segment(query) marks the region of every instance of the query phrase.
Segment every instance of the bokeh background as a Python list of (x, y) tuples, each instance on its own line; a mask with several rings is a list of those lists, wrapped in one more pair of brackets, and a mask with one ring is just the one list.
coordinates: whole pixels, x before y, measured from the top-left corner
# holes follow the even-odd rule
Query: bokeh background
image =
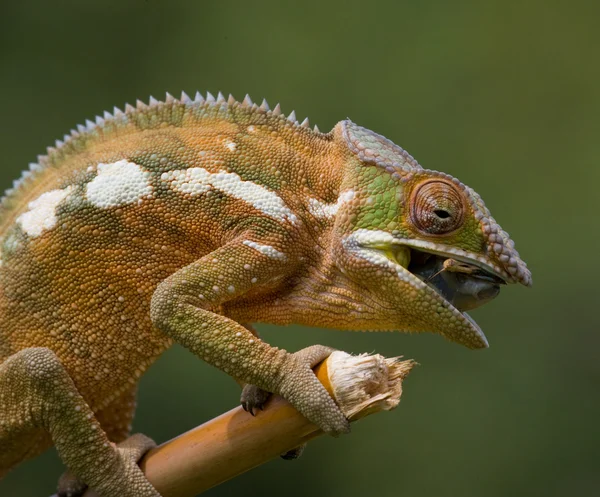
[[(592, 1), (529, 0), (525, 1), (351, 1), (253, 2), (169, 0), (80, 2), (60, 0), (32, 2), (3, 0), (0, 7), (0, 187), (6, 187), (35, 156), (77, 123), (129, 100), (199, 89), (269, 100), (327, 130), (344, 117), (384, 134), (411, 152), (424, 166), (449, 172), (477, 190), (505, 229), (509, 231), (534, 274), (534, 289), (510, 287), (495, 302), (473, 313), (490, 340), (491, 349), (473, 352), (432, 335), (340, 333), (321, 329), (260, 327), (267, 341), (290, 350), (321, 342), (352, 352), (372, 351), (415, 358), (421, 365), (406, 382), (404, 400), (396, 411), (375, 416), (356, 425), (351, 436), (314, 441), (299, 462), (276, 460), (206, 493), (209, 497), (278, 495), (475, 497), (600, 495), (600, 345), (598, 280), (599, 218), (600, 3)], [(142, 379), (136, 428), (163, 442), (236, 405), (239, 391), (231, 379), (175, 346)], [(63, 466), (52, 451), (23, 465), (0, 482), (0, 496), (37, 497), (51, 495)]]

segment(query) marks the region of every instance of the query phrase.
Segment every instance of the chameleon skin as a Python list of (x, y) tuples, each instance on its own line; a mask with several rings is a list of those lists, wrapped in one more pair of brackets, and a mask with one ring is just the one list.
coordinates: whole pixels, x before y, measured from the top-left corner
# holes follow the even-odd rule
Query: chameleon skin
[(299, 324), (349, 330), (432, 331), (471, 348), (487, 347), (487, 340), (475, 323), (409, 270), (414, 255), (434, 253), (473, 264), (506, 283), (531, 284), (531, 276), (506, 233), (497, 224), (475, 192), (447, 174), (423, 169), (407, 152), (383, 137), (345, 120), (325, 134), (297, 122), (294, 113), (284, 117), (279, 108), (230, 99), (184, 95), (127, 107), (79, 127), (32, 165), (3, 200), (0, 215), (0, 474), (54, 444), (66, 465), (83, 483), (63, 486), (63, 493), (78, 494), (88, 484), (103, 495), (158, 496), (135, 464), (149, 444), (143, 437), (126, 441), (134, 411), (136, 383), (153, 361), (176, 341), (244, 384), (283, 395), (302, 413), (330, 434), (348, 432), (348, 422), (309, 369), (332, 351), (316, 345), (292, 355), (257, 338), (249, 323)]

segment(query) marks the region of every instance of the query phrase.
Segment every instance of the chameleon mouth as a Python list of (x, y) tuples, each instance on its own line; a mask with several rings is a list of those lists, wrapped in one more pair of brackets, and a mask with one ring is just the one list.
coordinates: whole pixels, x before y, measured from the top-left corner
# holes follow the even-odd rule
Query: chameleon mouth
[(488, 342), (482, 330), (477, 324), (466, 312), (481, 306), (497, 297), (500, 291), (500, 286), (508, 283), (486, 267), (482, 267), (478, 262), (462, 257), (458, 259), (445, 254), (434, 252), (429, 252), (404, 245), (397, 245), (393, 255), (394, 262), (418, 281), (425, 284), (431, 293), (446, 302), (455, 315), (460, 317), (463, 324), (460, 329), (454, 328), (447, 329), (441, 333), (451, 340), (465, 345), (470, 348), (488, 348)]
[(507, 283), (495, 274), (470, 261), (466, 262), (442, 255), (426, 252), (412, 248), (407, 248), (410, 252), (410, 261), (406, 269), (424, 282), (458, 310), (462, 312), (471, 310), (481, 306), (492, 300), (499, 295), (501, 285)]
[(449, 328), (441, 332), (447, 338), (471, 348), (488, 348), (488, 342), (482, 330), (466, 312), (488, 303), (499, 295), (501, 286), (508, 282), (483, 262), (460, 255), (414, 247), (407, 244), (392, 244), (393, 249), (384, 251), (388, 259), (421, 283), (434, 295), (445, 302), (455, 315), (460, 317), (463, 324), (460, 328)]
[(385, 257), (399, 272), (412, 279), (414, 285), (422, 288), (437, 300), (444, 303), (451, 316), (459, 320), (454, 324), (449, 323), (437, 331), (447, 338), (470, 348), (487, 348), (488, 343), (484, 333), (474, 320), (465, 312), (476, 308), (492, 300), (499, 294), (500, 285), (507, 284), (502, 278), (481, 265), (464, 257), (459, 260), (444, 254), (417, 249), (403, 244), (396, 244), (384, 249), (379, 247), (374, 250)]
[(387, 267), (396, 271), (400, 279), (426, 295), (413, 297), (417, 304), (425, 311), (418, 331), (435, 331), (450, 340), (474, 349), (488, 347), (488, 342), (482, 330), (472, 318), (465, 312), (487, 303), (499, 294), (500, 285), (508, 282), (490, 266), (483, 257), (473, 258), (466, 252), (437, 245), (425, 246), (412, 240), (394, 238), (389, 233), (366, 230), (358, 230), (343, 241), (346, 250), (373, 264)]

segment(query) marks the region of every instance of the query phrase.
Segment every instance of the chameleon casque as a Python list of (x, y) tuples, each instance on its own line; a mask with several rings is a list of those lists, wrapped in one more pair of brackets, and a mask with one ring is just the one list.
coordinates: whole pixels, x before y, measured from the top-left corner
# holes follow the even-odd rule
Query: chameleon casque
[(309, 368), (332, 353), (329, 347), (313, 346), (293, 354), (260, 341), (250, 323), (298, 324), (350, 330), (431, 331), (471, 348), (487, 348), (487, 340), (476, 323), (463, 312), (494, 298), (503, 283), (531, 284), (531, 275), (506, 232), (500, 228), (477, 193), (446, 173), (424, 169), (404, 150), (382, 136), (345, 119), (326, 135), (276, 108), (209, 94), (192, 99), (184, 93), (181, 97), (128, 106), (75, 129), (25, 172), (3, 199), (0, 217), (0, 475), (53, 445), (71, 472), (59, 484), (60, 495), (80, 495), (88, 484), (103, 496), (158, 497), (135, 463), (153, 443), (139, 434), (128, 439), (139, 378), (160, 354), (176, 342), (245, 385), (241, 402), (251, 413), (272, 391), (288, 399), (300, 412), (331, 435), (349, 431), (348, 422)]

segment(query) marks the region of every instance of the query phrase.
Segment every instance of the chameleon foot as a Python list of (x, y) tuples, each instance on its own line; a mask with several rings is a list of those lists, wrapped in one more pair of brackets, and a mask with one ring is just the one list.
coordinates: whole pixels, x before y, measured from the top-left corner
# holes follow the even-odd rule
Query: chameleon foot
[(335, 349), (320, 345), (314, 345), (305, 348), (291, 355), (277, 393), (287, 400), (302, 414), (326, 433), (335, 436), (350, 432), (350, 426), (349, 422), (327, 391), (314, 374), (312, 368), (328, 357)]
[[(148, 437), (142, 434), (135, 434), (116, 445), (119, 457), (125, 466), (136, 465), (148, 451), (156, 446), (155, 442)], [(58, 484), (57, 497), (81, 497), (86, 491), (88, 486), (68, 470), (60, 478)]]
[[(298, 411), (324, 431), (334, 436), (350, 432), (349, 422), (315, 375), (312, 368), (328, 357), (333, 352), (331, 348), (319, 345), (314, 345), (288, 355), (287, 361), (282, 367), (280, 384), (274, 385), (273, 391), (280, 395), (293, 405)], [(250, 385), (246, 385), (242, 393), (241, 402), (244, 409), (254, 415), (257, 408), (261, 410), (269, 394), (266, 390)]]

